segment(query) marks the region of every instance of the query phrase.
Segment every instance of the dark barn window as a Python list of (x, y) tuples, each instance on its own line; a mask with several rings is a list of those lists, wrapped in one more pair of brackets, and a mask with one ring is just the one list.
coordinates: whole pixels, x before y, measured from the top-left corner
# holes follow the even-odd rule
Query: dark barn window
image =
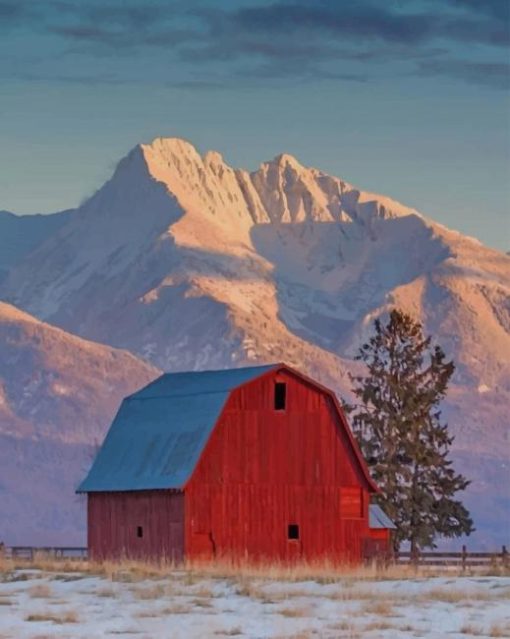
[(285, 410), (286, 406), (286, 384), (281, 382), (276, 382), (274, 389), (274, 410)]
[(137, 536), (138, 538), (142, 538), (143, 536), (143, 527), (141, 526), (137, 526)]
[(288, 539), (291, 540), (299, 540), (299, 525), (297, 524), (289, 524), (288, 527)]

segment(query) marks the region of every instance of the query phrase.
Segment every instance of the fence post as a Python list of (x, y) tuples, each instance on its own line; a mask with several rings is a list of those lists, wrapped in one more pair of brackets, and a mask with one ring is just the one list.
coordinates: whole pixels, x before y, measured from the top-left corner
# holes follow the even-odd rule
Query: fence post
[(509, 567), (510, 567), (509, 554), (507, 550), (506, 545), (502, 545), (502, 554), (501, 552), (502, 559), (502, 565), (505, 569)]
[(464, 572), (466, 571), (467, 563), (467, 550), (466, 545), (463, 545), (462, 548), (462, 557), (461, 555), (462, 561), (462, 572)]

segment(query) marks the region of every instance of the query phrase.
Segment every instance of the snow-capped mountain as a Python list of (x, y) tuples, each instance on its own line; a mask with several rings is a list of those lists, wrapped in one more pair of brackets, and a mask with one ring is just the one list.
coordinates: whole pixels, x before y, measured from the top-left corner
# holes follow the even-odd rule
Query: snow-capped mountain
[(4, 278), (9, 269), (49, 236), (57, 231), (68, 219), (70, 211), (65, 211), (49, 215), (40, 215), (42, 214), (18, 216), (6, 211), (0, 211), (0, 281)]
[[(137, 147), (120, 162), (112, 178), (84, 204), (70, 213), (65, 224), (14, 265), (0, 287), (0, 296), (44, 320), (92, 340), (129, 350), (166, 370), (234, 366), (249, 362), (285, 361), (304, 370), (344, 395), (349, 392), (348, 371), (354, 369), (353, 354), (369, 333), (372, 320), (396, 304), (420, 319), (457, 363), (457, 374), (446, 407), (456, 438), (456, 455), (474, 480), (469, 503), (479, 515), (478, 528), (489, 528), (487, 510), (497, 520), (505, 494), (504, 479), (508, 473), (507, 408), (510, 398), (510, 259), (504, 254), (431, 221), (413, 209), (388, 198), (359, 190), (340, 179), (302, 165), (290, 155), (281, 155), (252, 172), (231, 168), (216, 151), (201, 156), (190, 143), (177, 139), (159, 139)], [(498, 503), (491, 496), (496, 485)]]
[(160, 372), (150, 365), (139, 360), (129, 353), (86, 341), (42, 322), (8, 304), (0, 303), (0, 540), (13, 544), (83, 544), (85, 514), (82, 501), (74, 495), (74, 489), (89, 466), (96, 447), (101, 442), (109, 422), (115, 413), (122, 397), (155, 378)]

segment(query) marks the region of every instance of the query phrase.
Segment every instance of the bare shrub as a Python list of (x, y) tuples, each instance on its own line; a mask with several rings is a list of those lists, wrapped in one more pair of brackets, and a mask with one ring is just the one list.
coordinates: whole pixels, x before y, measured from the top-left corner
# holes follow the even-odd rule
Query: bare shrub
[(361, 630), (350, 622), (343, 620), (342, 621), (329, 625), (327, 628), (336, 631), (342, 631), (342, 634), (338, 636), (343, 638), (341, 639), (361, 639)]
[(201, 608), (210, 608), (213, 606), (211, 602), (208, 599), (204, 598), (197, 597), (192, 600), (191, 603), (193, 606)]
[(168, 586), (161, 584), (157, 584), (152, 586), (140, 588), (133, 589), (133, 593), (135, 597), (141, 600), (157, 600), (170, 594), (170, 589)]
[(390, 602), (383, 600), (373, 600), (375, 601), (370, 601), (364, 604), (361, 611), (362, 613), (378, 615), (379, 616), (393, 616), (395, 613), (394, 609)]
[(474, 636), (479, 636), (484, 634), (483, 630), (479, 627), (471, 624), (467, 623), (461, 627), (459, 633)]
[(68, 611), (63, 613), (58, 614), (48, 613), (36, 613), (28, 615), (25, 619), (28, 622), (52, 622), (56, 624), (63, 624), (78, 623), (78, 614), (74, 611)]
[(479, 601), (486, 601), (495, 597), (490, 593), (482, 589), (470, 590), (464, 590), (457, 588), (434, 588), (423, 593), (420, 598), (423, 600), (436, 601), (455, 604), (464, 601), (474, 600)]
[(510, 621), (503, 624), (499, 623), (495, 623), (490, 627), (489, 634), (490, 637), (510, 637)]
[(261, 598), (265, 595), (261, 592), (261, 588), (252, 581), (252, 580), (241, 577), (241, 578), (235, 589), (235, 593), (240, 596), (249, 598), (253, 599), (257, 598)]
[(162, 615), (169, 615), (188, 614), (192, 612), (192, 606), (181, 603), (178, 603), (165, 607), (161, 612)]
[(96, 596), (108, 598), (110, 597), (113, 598), (117, 595), (116, 594), (115, 590), (111, 587), (105, 587), (101, 588), (98, 588), (95, 592)]
[(33, 598), (50, 598), (52, 595), (52, 591), (49, 585), (45, 583), (36, 584), (29, 588), (28, 593)]
[(359, 589), (354, 587), (352, 588), (343, 588), (323, 596), (333, 600), (344, 601), (351, 601), (376, 600), (374, 599), (389, 601), (394, 601), (395, 599), (392, 595), (378, 592), (374, 589)]
[(193, 594), (195, 597), (199, 597), (210, 598), (214, 597), (215, 595), (213, 591), (210, 587), (203, 585), (193, 590)]
[(239, 627), (235, 627), (228, 630), (223, 630), (215, 631), (214, 635), (215, 634), (217, 635), (230, 636), (235, 636), (242, 635), (243, 633), (241, 628)]
[[(376, 630), (385, 631), (383, 630), (397, 629), (397, 627), (385, 621), (373, 621), (363, 626), (363, 631), (368, 632)], [(398, 628), (400, 630), (402, 629)]]
[(294, 607), (290, 608), (290, 607), (280, 609), (276, 611), (279, 615), (290, 618), (307, 617), (312, 616), (312, 612), (309, 606), (303, 607)]

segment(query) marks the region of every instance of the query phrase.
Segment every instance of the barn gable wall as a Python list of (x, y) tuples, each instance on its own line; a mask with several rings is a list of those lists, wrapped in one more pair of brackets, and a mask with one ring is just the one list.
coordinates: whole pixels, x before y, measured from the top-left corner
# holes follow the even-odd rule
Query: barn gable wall
[[(363, 539), (368, 536), (368, 485), (341, 425), (331, 397), (287, 370), (267, 374), (233, 391), (186, 488), (185, 544), (187, 557), (222, 555), (285, 560), (300, 557), (311, 560), (328, 556), (338, 560), (358, 560), (361, 556)], [(342, 487), (354, 489), (343, 492), (351, 499), (357, 488), (362, 501), (358, 517), (352, 517), (352, 506), (346, 518), (342, 504)], [(281, 412), (274, 409), (274, 385), (277, 380), (287, 385), (286, 410)], [(288, 527), (291, 523), (299, 526), (299, 540), (288, 540)]]

